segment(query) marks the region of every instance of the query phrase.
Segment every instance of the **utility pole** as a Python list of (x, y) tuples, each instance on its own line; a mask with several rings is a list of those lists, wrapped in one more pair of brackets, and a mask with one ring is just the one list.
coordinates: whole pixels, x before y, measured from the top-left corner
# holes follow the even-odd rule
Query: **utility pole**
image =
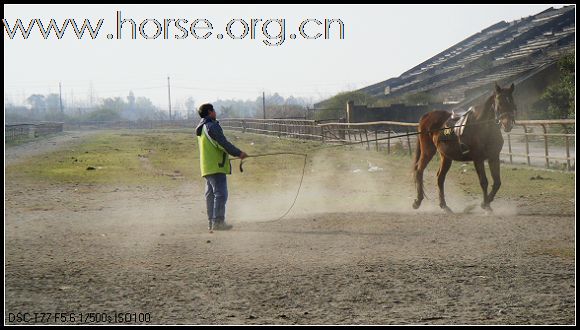
[(170, 78), (169, 76), (167, 77), (168, 83), (168, 92), (169, 108), (169, 119), (172, 120), (171, 105), (170, 87)]
[(266, 115), (265, 100), (265, 92), (263, 92), (263, 119), (266, 119)]
[(90, 81), (89, 88), (89, 108), (91, 108), (92, 110), (93, 104), (93, 93), (94, 95), (93, 85), (92, 81)]
[(63, 113), (62, 96), (62, 89), (61, 82), (59, 82), (59, 101), (61, 113)]

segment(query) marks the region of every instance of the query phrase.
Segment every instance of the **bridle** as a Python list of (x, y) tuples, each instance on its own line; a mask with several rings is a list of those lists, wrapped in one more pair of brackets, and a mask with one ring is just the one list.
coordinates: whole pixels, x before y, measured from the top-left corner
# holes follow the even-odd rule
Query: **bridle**
[(517, 111), (517, 106), (513, 103), (511, 103), (513, 109), (509, 111), (505, 111), (500, 113), (498, 111), (497, 102), (496, 100), (493, 104), (495, 119), (495, 121), (496, 125), (500, 125), (502, 120), (508, 115), (511, 120), (512, 124), (515, 124), (515, 118)]
[(505, 112), (500, 113), (502, 114), (498, 114), (498, 112), (495, 112), (495, 123), (498, 125), (500, 125), (502, 120), (507, 116), (509, 116), (511, 120), (512, 124), (515, 124), (515, 117), (516, 111), (507, 111)]

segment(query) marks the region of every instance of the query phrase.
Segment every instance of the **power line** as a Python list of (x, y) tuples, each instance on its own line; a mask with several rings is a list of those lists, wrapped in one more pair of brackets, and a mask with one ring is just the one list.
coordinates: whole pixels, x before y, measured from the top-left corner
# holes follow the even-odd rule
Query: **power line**
[[(219, 87), (209, 88), (205, 86), (200, 86), (189, 84), (190, 80), (182, 79), (174, 79), (174, 81), (178, 81), (181, 85), (185, 84), (192, 87), (181, 87), (181, 88), (205, 90), (216, 91), (230, 91), (234, 92), (243, 91), (250, 91), (259, 90), (264, 84), (264, 82), (244, 82), (222, 81), (206, 81), (207, 84), (214, 86), (226, 86), (225, 90)], [(359, 81), (355, 82), (351, 81), (337, 82), (316, 82), (310, 81), (308, 82), (297, 82), (301, 86), (325, 87), (334, 86), (355, 86), (359, 85), (366, 86), (377, 82), (363, 81)], [(40, 88), (44, 87), (49, 88), (54, 85), (50, 82), (46, 81), (11, 81), (4, 87), (16, 89), (33, 87)], [(68, 81), (65, 81), (66, 85), (72, 87), (88, 87), (92, 81), (82, 81), (85, 82), (80, 84), (81, 80), (72, 80)], [(117, 80), (109, 82), (103, 81), (98, 82), (98, 84), (104, 84), (108, 85), (119, 84), (131, 84), (131, 82), (121, 82)], [(152, 87), (138, 87), (132, 89), (146, 89)], [(287, 88), (281, 87), (277, 90), (287, 90)], [(20, 86), (20, 84), (24, 84), (26, 86)], [(142, 83), (143, 79), (138, 81)], [(243, 88), (243, 86), (248, 86), (247, 88)], [(158, 86), (160, 88), (166, 86)]]
[(256, 88), (257, 89), (238, 90), (217, 88), (194, 87), (174, 86), (174, 88), (185, 89), (189, 90), (208, 91), (227, 92), (245, 92), (245, 93), (258, 91), (260, 89)]

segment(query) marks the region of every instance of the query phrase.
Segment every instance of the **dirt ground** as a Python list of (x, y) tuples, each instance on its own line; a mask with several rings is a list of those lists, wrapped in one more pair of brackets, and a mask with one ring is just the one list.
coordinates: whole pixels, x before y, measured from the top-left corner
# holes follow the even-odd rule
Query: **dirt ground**
[[(364, 194), (372, 181), (358, 179), (322, 208), (317, 197), (326, 188), (333, 189), (331, 177), (310, 181), (307, 173), (303, 189), (294, 210), (285, 219), (272, 221), (288, 207), (293, 193), (280, 205), (272, 194), (242, 195), (231, 189), (228, 210), (234, 230), (208, 233), (201, 184), (184, 183), (177, 188), (35, 183), (5, 178), (5, 324), (32, 324), (112, 323), (143, 324), (132, 319), (147, 314), (152, 324), (575, 324), (575, 216), (552, 211), (547, 215), (519, 212), (512, 200), (496, 201), (496, 214), (489, 216), (477, 212), (446, 215), (439, 212), (433, 200), (418, 211), (411, 210), (413, 187), (389, 189), (375, 200), (385, 200), (378, 208), (348, 204), (351, 194)], [(5, 158), (8, 165), (26, 161), (27, 157), (62, 148), (83, 139), (88, 133), (69, 133), (46, 141), (7, 148)], [(449, 185), (449, 195), (459, 188)]]

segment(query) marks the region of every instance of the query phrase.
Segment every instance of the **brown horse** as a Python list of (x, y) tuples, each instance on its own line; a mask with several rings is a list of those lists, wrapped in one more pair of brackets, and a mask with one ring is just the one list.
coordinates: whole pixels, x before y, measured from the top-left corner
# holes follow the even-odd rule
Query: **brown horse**
[[(464, 132), (461, 136), (461, 142), (469, 146), (469, 150), (467, 154), (462, 153), (457, 139), (450, 140), (442, 138), (444, 125), (451, 116), (451, 112), (443, 111), (432, 111), (422, 116), (419, 123), (419, 135), (414, 162), (414, 174), (417, 191), (417, 198), (413, 204), (413, 208), (417, 209), (424, 198), (423, 173), (428, 164), (438, 150), (440, 156), (440, 165), (437, 175), (437, 180), (439, 192), (440, 207), (447, 212), (452, 212), (446, 203), (444, 193), (444, 180), (453, 160), (460, 161), (473, 161), (478, 175), (483, 194), (483, 201), (481, 206), (487, 213), (491, 211), (490, 205), (501, 185), (500, 174), (500, 153), (504, 142), (500, 128), (500, 124), (506, 132), (510, 132), (515, 122), (516, 106), (513, 99), (514, 83), (508, 88), (501, 88), (496, 82), (494, 93), (482, 104), (475, 106), (472, 114), (467, 119)], [(492, 190), (488, 195), (488, 182), (485, 171), (484, 160), (488, 160), (493, 182)]]

